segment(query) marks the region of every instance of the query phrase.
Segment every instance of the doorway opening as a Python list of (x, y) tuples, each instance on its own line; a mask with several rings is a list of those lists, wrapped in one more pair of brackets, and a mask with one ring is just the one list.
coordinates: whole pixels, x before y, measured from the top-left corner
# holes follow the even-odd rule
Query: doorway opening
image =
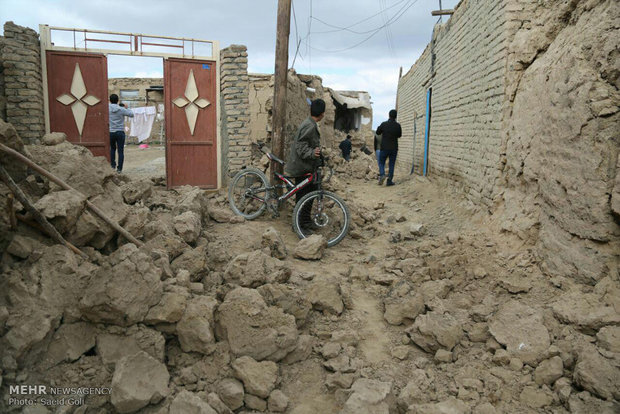
[(166, 174), (166, 144), (163, 58), (115, 55), (108, 55), (108, 96), (115, 93), (119, 98), (119, 104), (129, 109), (134, 113), (134, 117), (125, 117), (125, 140), (123, 172), (132, 177), (165, 180)]

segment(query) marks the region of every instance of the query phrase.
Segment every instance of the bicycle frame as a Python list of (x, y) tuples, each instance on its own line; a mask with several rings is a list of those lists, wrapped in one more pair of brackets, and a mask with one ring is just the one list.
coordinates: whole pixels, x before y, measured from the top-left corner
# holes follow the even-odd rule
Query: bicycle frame
[[(288, 199), (298, 192), (301, 189), (313, 182), (315, 182), (320, 186), (321, 181), (320, 176), (320, 168), (314, 173), (307, 173), (302, 176), (306, 177), (303, 181), (296, 185), (287, 177), (275, 171), (272, 176), (283, 182), (283, 185), (266, 187), (265, 190), (269, 193), (277, 189), (286, 189), (285, 193), (277, 198), (276, 199), (278, 203), (278, 208), (280, 207), (282, 202)], [(284, 162), (276, 157), (270, 152), (265, 150), (263, 144), (259, 142), (258, 146), (261, 152), (262, 152), (272, 161), (280, 163), (284, 166)], [(267, 202), (266, 199), (261, 201)], [(256, 197), (255, 197), (257, 199), (261, 199)]]

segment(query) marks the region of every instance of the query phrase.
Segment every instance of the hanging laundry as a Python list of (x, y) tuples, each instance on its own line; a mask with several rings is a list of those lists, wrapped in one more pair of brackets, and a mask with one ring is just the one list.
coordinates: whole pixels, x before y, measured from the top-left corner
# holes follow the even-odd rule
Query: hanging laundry
[(134, 115), (130, 122), (130, 130), (129, 135), (137, 137), (139, 142), (142, 142), (150, 137), (152, 128), (156, 115), (156, 107), (152, 106), (145, 107), (132, 108)]

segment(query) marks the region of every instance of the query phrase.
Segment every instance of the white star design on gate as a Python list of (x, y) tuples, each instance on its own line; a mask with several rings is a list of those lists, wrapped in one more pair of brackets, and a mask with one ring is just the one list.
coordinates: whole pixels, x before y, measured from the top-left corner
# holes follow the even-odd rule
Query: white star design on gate
[(209, 101), (203, 98), (199, 98), (199, 94), (193, 72), (193, 70), (190, 70), (184, 95), (186, 97), (178, 97), (172, 101), (177, 107), (181, 108), (185, 107), (185, 112), (191, 134), (194, 135), (194, 131), (197, 118), (200, 109), (206, 108), (210, 103)]
[(79, 63), (76, 63), (75, 69), (70, 88), (71, 94), (63, 94), (55, 99), (66, 106), (71, 105), (71, 108), (80, 137), (82, 134), (83, 128), (88, 109), (88, 106), (93, 106), (100, 102), (101, 100), (92, 95), (85, 96), (87, 92), (86, 88), (79, 65)]

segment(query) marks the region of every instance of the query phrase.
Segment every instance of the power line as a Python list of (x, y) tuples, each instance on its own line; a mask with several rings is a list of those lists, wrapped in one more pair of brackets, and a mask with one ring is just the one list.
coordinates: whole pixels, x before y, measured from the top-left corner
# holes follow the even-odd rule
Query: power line
[(412, 0), (409, 4), (404, 6), (393, 16), (389, 19), (387, 23), (373, 30), (371, 34), (361, 41), (349, 47), (341, 49), (335, 50), (328, 50), (312, 47), (306, 40), (306, 44), (309, 49), (326, 53), (336, 53), (346, 51), (354, 48), (364, 43), (369, 40), (377, 34), (381, 30), (400, 19), (418, 0)]
[(380, 0), (380, 7), (382, 12), (381, 17), (384, 22), (385, 26), (385, 32), (388, 50), (392, 58), (395, 58), (395, 51), (392, 38), (392, 34), (391, 29), (389, 25), (387, 25), (388, 20), (386, 14), (387, 0)]
[(291, 67), (294, 68), (295, 63), (297, 55), (298, 55), (299, 49), (301, 43), (301, 39), (299, 38), (297, 21), (296, 16), (294, 4), (294, 1), (291, 2), (292, 6), (293, 18), (294, 18), (296, 45), (296, 49), (293, 61)]
[[(379, 12), (357, 22), (345, 27), (336, 26), (326, 22), (318, 18), (314, 17), (313, 19), (318, 21), (326, 26), (334, 28), (335, 30), (312, 32), (315, 34), (321, 34), (332, 33), (342, 31), (347, 31), (356, 34), (366, 34), (371, 32), (375, 30), (375, 29), (359, 32), (361, 31), (350, 30), (351, 28), (369, 20), (377, 16), (382, 14), (384, 12)], [(386, 8), (385, 11), (393, 8), (404, 2), (410, 0), (400, 0), (400, 1)]]
[(312, 51), (311, 42), (311, 28), (313, 17), (313, 2), (314, 1), (310, 0), (310, 11), (308, 25), (308, 33), (306, 37), (307, 52), (309, 69), (310, 74), (312, 74), (311, 55), (311, 49)]

